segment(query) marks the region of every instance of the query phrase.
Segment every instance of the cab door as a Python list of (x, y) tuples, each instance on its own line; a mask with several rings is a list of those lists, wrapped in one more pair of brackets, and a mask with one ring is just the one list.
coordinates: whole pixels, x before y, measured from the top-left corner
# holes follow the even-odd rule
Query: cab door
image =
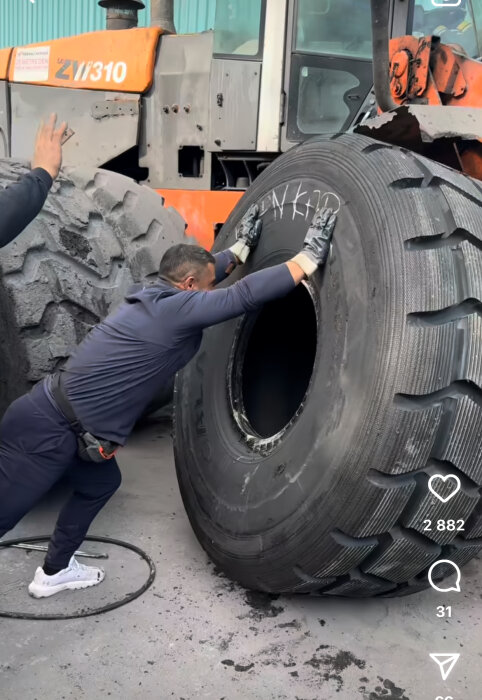
[(291, 24), (288, 28), (288, 46), (285, 81), (286, 103), (282, 142), (284, 150), (317, 134), (336, 133), (347, 129), (353, 122), (369, 95), (373, 85), (370, 0), (293, 0)]

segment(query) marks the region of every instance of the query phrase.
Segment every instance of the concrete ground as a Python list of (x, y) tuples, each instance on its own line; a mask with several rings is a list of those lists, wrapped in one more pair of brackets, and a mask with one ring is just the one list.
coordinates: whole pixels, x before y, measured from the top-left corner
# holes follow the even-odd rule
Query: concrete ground
[[(479, 700), (482, 694), (481, 559), (473, 561), (463, 570), (462, 593), (441, 594), (431, 590), (405, 599), (351, 601), (302, 597), (274, 597), (246, 592), (218, 573), (196, 541), (182, 506), (174, 470), (169, 423), (159, 422), (141, 428), (119, 458), (124, 477), (122, 488), (94, 523), (92, 533), (126, 540), (147, 550), (157, 565), (156, 583), (140, 598), (126, 606), (100, 616), (64, 621), (33, 621), (0, 619), (0, 700), (54, 700), (111, 698), (115, 700), (194, 700), (205, 698), (216, 700), (426, 700)], [(43, 556), (14, 549), (0, 550), (0, 609), (36, 612), (73, 612), (105, 604), (121, 598), (141, 585), (148, 569), (136, 555), (113, 546), (84, 543), (85, 550), (108, 552), (107, 578), (101, 586), (40, 601), (30, 599), (25, 588)], [(62, 494), (58, 488), (9, 535), (33, 535), (51, 531)], [(445, 683), (438, 668), (428, 655), (432, 653), (460, 653), (460, 659)], [(452, 618), (437, 618), (437, 605), (452, 605)]]

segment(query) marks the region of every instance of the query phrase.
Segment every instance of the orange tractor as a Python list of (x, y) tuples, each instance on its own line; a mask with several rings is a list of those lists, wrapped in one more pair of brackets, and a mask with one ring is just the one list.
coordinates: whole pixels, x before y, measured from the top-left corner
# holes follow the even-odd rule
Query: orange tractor
[[(218, 1), (214, 31), (195, 35), (173, 36), (172, 2), (152, 1), (152, 27), (136, 30), (137, 11), (145, 5), (141, 0), (100, 0), (107, 9), (107, 30), (0, 52), (1, 122), (4, 156), (29, 157), (38, 117), (48, 108), (61, 112), (69, 121), (72, 137), (65, 147), (65, 166), (94, 166), (128, 175), (158, 191), (186, 218), (191, 235), (210, 248), (215, 235), (244, 192), (262, 170), (279, 155), (316, 134), (355, 130), (379, 111), (390, 112), (399, 105), (414, 105), (399, 125), (391, 114), (380, 131), (370, 130), (371, 135), (418, 150), (423, 147), (434, 158), (478, 177), (476, 147), (462, 146), (463, 154), (439, 139), (476, 141), (480, 123), (473, 108), (478, 106), (482, 76), (478, 57), (482, 31), (482, 8), (466, 0), (423, 0), (374, 3), (371, 17), (370, 0), (311, 0), (271, 2), (267, 0), (222, 0)], [(421, 106), (463, 107), (464, 111), (425, 112)], [(388, 36), (394, 35), (388, 51)]]
[[(304, 591), (335, 595), (402, 595), (427, 587), (427, 570), (440, 559), (462, 565), (480, 550), (482, 531), (482, 382), (480, 309), (482, 301), (482, 63), (482, 2), (472, 0), (218, 0), (214, 31), (184, 36), (173, 34), (172, 3), (152, 0), (152, 27), (135, 29), (140, 0), (101, 0), (107, 11), (107, 31), (0, 51), (0, 131), (6, 160), (1, 164), (3, 180), (15, 178), (22, 166), (9, 159), (29, 157), (39, 116), (54, 110), (69, 122), (64, 172), (42, 215), (2, 254), (0, 280), (2, 324), (0, 390), (3, 403), (61, 362), (87, 330), (119, 300), (130, 282), (152, 282), (164, 248), (187, 234), (214, 250), (227, 246), (243, 213), (257, 201), (264, 222), (261, 242), (246, 267), (248, 272), (282, 261), (298, 250), (315, 209), (328, 204), (339, 213), (331, 259), (323, 274), (259, 313), (209, 330), (197, 359), (176, 378), (175, 447), (179, 482), (188, 515), (201, 544), (229, 575), (247, 586), (273, 592)], [(439, 564), (434, 580), (452, 572), (446, 563)], [(441, 499), (427, 488), (438, 481)]]

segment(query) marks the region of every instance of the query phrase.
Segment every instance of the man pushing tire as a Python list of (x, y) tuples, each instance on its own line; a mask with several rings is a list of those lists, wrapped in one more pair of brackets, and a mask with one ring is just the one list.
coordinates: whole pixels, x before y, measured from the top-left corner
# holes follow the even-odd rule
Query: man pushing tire
[(30, 594), (38, 598), (51, 596), (61, 591), (85, 588), (100, 583), (104, 577), (103, 569), (81, 565), (74, 556), (96, 515), (120, 486), (121, 476), (115, 457), (117, 448), (124, 445), (136, 422), (150, 402), (175, 373), (190, 362), (201, 345), (203, 329), (259, 308), (268, 302), (288, 294), (304, 279), (312, 275), (326, 262), (336, 219), (330, 208), (316, 212), (300, 253), (287, 262), (250, 274), (226, 289), (214, 289), (237, 265), (245, 263), (251, 250), (257, 245), (261, 230), (258, 206), (253, 204), (241, 222), (236, 242), (231, 248), (214, 256), (200, 247), (182, 244), (171, 247), (162, 258), (157, 283), (127, 296), (124, 303), (94, 328), (77, 349), (60, 373), (50, 375), (9, 407), (0, 425), (0, 537), (13, 528), (62, 475), (67, 474), (73, 486), (73, 493), (61, 511), (42, 567), (38, 567), (29, 589)]

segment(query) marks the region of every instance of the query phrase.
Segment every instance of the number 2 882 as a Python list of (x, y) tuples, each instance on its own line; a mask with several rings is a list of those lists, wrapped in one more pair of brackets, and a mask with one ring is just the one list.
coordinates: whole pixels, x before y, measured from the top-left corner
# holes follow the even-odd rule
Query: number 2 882
[(423, 521), (424, 531), (428, 532), (434, 530), (441, 532), (447, 531), (450, 532), (460, 532), (464, 531), (465, 522), (463, 519), (453, 520), (452, 519), (446, 520), (441, 519), (434, 521), (427, 519)]

